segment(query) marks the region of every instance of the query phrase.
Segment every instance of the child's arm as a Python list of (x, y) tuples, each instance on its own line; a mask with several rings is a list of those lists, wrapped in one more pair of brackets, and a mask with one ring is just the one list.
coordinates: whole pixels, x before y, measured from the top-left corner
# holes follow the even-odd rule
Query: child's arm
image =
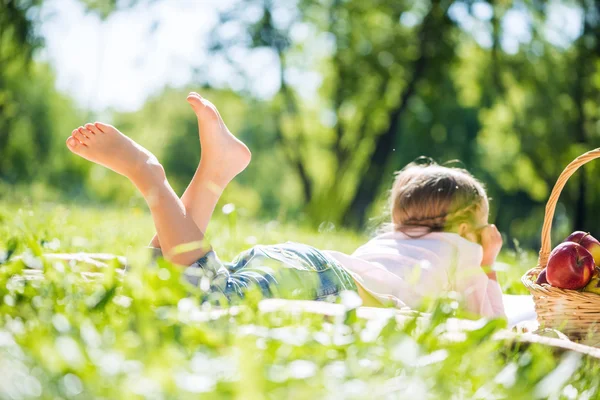
[(483, 248), (483, 257), (481, 265), (490, 279), (497, 280), (496, 273), (491, 268), (495, 261), (502, 247), (503, 243), (501, 235), (495, 225), (491, 224), (484, 228), (481, 233), (481, 244)]
[(502, 239), (496, 227), (492, 225), (488, 225), (480, 231), (480, 244), (483, 252), (465, 251), (460, 252), (457, 271), (458, 275), (454, 278), (455, 290), (464, 296), (466, 309), (471, 312), (486, 317), (505, 317), (501, 287), (497, 281), (495, 272), (491, 268), (502, 246)]

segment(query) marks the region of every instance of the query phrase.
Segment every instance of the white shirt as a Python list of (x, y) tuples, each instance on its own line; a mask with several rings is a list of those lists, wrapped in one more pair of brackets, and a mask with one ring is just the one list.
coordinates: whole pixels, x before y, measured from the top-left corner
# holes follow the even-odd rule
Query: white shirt
[(340, 262), (344, 268), (350, 272), (355, 280), (369, 292), (384, 302), (392, 301), (397, 307), (407, 306), (411, 308), (417, 308), (425, 298), (435, 298), (448, 291), (455, 291), (461, 294), (469, 311), (487, 317), (505, 317), (501, 288), (497, 282), (488, 278), (481, 267), (483, 250), (480, 245), (469, 241), (454, 233), (432, 232), (418, 238), (412, 238), (401, 232), (390, 232), (378, 236), (356, 250), (351, 256), (335, 251), (326, 252)]

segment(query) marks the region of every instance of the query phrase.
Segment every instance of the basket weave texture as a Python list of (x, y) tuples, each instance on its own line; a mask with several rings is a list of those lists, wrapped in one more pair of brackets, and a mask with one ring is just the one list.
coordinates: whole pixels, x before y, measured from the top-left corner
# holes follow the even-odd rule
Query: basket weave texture
[(568, 165), (560, 175), (552, 191), (546, 207), (541, 239), (542, 243), (537, 266), (524, 274), (521, 280), (533, 296), (537, 315), (541, 327), (553, 328), (561, 331), (571, 338), (593, 345), (600, 345), (600, 295), (593, 293), (557, 288), (547, 284), (540, 285), (536, 283), (539, 273), (546, 267), (551, 250), (551, 227), (558, 199), (568, 179), (582, 166), (590, 161), (600, 157), (600, 147), (581, 155)]

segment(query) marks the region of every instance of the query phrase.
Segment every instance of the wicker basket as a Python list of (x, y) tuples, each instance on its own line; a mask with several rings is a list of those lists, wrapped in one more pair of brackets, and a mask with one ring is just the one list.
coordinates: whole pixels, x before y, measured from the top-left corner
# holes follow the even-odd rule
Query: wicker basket
[(580, 167), (590, 161), (600, 157), (600, 147), (582, 155), (569, 164), (561, 174), (552, 191), (546, 207), (541, 239), (542, 241), (538, 265), (524, 274), (521, 280), (533, 296), (537, 315), (541, 327), (553, 328), (563, 332), (572, 339), (584, 342), (591, 345), (600, 345), (600, 295), (593, 293), (557, 288), (547, 284), (540, 285), (536, 283), (537, 275), (546, 267), (551, 248), (551, 228), (557, 202), (563, 188), (568, 180), (576, 171)]

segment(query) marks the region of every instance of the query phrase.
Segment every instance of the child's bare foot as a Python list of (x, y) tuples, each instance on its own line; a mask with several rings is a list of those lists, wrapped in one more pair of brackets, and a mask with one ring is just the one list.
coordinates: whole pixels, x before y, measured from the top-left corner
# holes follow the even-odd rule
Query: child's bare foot
[(188, 95), (187, 99), (196, 114), (198, 119), (201, 148), (201, 160), (199, 170), (202, 168), (214, 181), (218, 185), (224, 188), (233, 178), (244, 170), (250, 162), (251, 154), (248, 148), (229, 131), (215, 106), (209, 101), (201, 97), (198, 93), (193, 92)]
[(164, 171), (154, 155), (110, 125), (97, 122), (93, 124), (89, 123), (72, 131), (71, 135), (66, 142), (68, 148), (74, 153), (88, 160), (106, 167), (129, 178), (144, 194), (144, 187), (151, 185), (155, 178), (164, 179)]

